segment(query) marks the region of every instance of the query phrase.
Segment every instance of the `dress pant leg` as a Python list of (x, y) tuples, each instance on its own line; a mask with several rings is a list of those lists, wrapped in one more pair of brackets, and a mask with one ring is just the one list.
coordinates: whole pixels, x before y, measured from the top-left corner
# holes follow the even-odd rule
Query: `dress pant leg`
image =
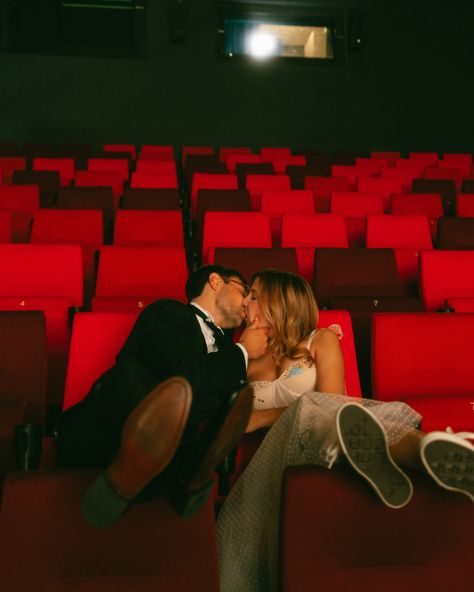
[(156, 381), (155, 377), (135, 363), (121, 363), (108, 370), (94, 385), (86, 397), (79, 403), (69, 409), (60, 416), (54, 431), (54, 438), (57, 444), (59, 465), (65, 468), (94, 467), (103, 467), (111, 462), (118, 450), (123, 427), (130, 413), (141, 400), (155, 385)]

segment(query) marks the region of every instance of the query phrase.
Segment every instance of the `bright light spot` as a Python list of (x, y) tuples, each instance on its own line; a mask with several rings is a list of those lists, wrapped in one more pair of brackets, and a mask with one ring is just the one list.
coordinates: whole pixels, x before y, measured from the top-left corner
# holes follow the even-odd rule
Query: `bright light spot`
[(256, 58), (261, 59), (267, 58), (273, 55), (276, 55), (278, 51), (278, 41), (275, 36), (267, 32), (255, 32), (250, 35), (247, 40), (247, 50), (249, 54)]

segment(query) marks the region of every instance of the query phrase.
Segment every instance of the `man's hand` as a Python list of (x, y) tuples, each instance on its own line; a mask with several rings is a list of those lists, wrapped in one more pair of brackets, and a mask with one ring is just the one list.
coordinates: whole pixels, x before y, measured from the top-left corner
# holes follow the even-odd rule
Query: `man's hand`
[(268, 328), (264, 327), (260, 328), (258, 326), (259, 321), (258, 317), (255, 317), (251, 324), (246, 328), (239, 339), (239, 343), (244, 346), (248, 354), (249, 359), (257, 359), (264, 355), (266, 352), (268, 341)]

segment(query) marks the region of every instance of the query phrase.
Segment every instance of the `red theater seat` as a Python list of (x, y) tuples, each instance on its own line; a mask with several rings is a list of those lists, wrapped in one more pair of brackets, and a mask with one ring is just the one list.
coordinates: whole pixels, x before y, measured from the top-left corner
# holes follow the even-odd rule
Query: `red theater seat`
[(178, 182), (176, 172), (172, 171), (173, 172), (159, 173), (150, 173), (134, 172), (132, 173), (130, 187), (138, 189), (138, 188), (175, 189), (178, 187)]
[(445, 179), (454, 181), (457, 191), (461, 191), (461, 186), (464, 175), (463, 176), (462, 171), (456, 168), (429, 167), (425, 171), (425, 178), (432, 180), (441, 179)]
[(39, 189), (37, 185), (12, 185), (4, 186), (0, 185), (0, 209), (11, 211), (12, 237), (14, 242), (28, 242), (30, 235), (30, 228), (33, 215), (40, 207)]
[(0, 245), (0, 310), (41, 310), (45, 313), (48, 345), (48, 403), (58, 403), (62, 401), (70, 334), (69, 317), (71, 307), (81, 307), (83, 303), (83, 265), (80, 245), (29, 245)]
[(429, 431), (435, 429), (444, 430), (448, 425), (455, 431), (474, 431), (474, 415), (472, 407), (474, 384), (472, 373), (472, 362), (474, 354), (474, 314), (404, 313), (386, 313), (373, 315), (372, 349), (373, 397), (383, 401), (401, 400), (409, 404), (423, 415), (422, 430)]
[(313, 176), (312, 175), (304, 177), (304, 189), (311, 189), (313, 192), (315, 203), (315, 212), (328, 213), (330, 210), (330, 198), (333, 192), (350, 192), (355, 190), (355, 184), (352, 183), (347, 179), (343, 177), (335, 177)]
[(113, 244), (117, 246), (133, 246), (180, 247), (184, 248), (183, 223), (181, 211), (175, 210), (166, 211), (164, 210), (119, 210), (116, 215), (115, 219), (114, 236)]
[(64, 187), (59, 189), (57, 199), (57, 208), (61, 209), (84, 210), (101, 210), (103, 216), (105, 235), (106, 241), (109, 236), (109, 228), (112, 222), (115, 210), (115, 200), (112, 188), (107, 186), (101, 187), (86, 187)]
[(299, 272), (296, 254), (294, 249), (273, 247), (275, 248), (217, 248), (215, 251), (214, 263), (229, 268), (239, 270), (245, 278), (249, 281), (254, 273), (262, 269), (271, 268), (280, 269), (298, 274)]
[(49, 170), (58, 172), (60, 177), (60, 184), (63, 186), (69, 186), (74, 177), (75, 173), (75, 162), (73, 158), (50, 158), (38, 157), (33, 159), (33, 170), (38, 171), (44, 171)]
[(440, 195), (436, 193), (430, 194), (429, 193), (423, 194), (406, 193), (404, 194), (393, 194), (390, 201), (389, 213), (400, 215), (425, 215), (429, 223), (432, 240), (436, 240), (437, 230), (437, 222), (439, 217), (443, 216), (443, 209)]
[(96, 268), (95, 261), (96, 253), (102, 248), (104, 232), (103, 215), (101, 210), (41, 209), (34, 214), (31, 236), (31, 244), (77, 244), (81, 246), (83, 263), (84, 285), (84, 305), (90, 307), (92, 297), (95, 287)]
[(225, 161), (228, 171), (233, 174), (236, 169), (236, 165), (241, 163), (252, 164), (258, 163), (262, 162), (260, 155), (251, 153), (239, 153), (231, 152), (227, 154)]
[(386, 160), (387, 162), (390, 166), (394, 164), (400, 157), (400, 153), (396, 151), (371, 151), (370, 154), (372, 158), (381, 159)]
[(474, 192), (472, 193), (458, 193), (456, 197), (456, 216), (461, 217), (474, 217)]
[(336, 164), (331, 166), (331, 177), (342, 177), (347, 179), (351, 184), (353, 186), (357, 184), (359, 178), (371, 177), (371, 172), (364, 167), (359, 167), (355, 165), (350, 165)]
[(394, 248), (399, 276), (406, 295), (418, 295), (419, 261), (419, 256), (421, 249), (432, 249), (432, 243), (428, 221), (425, 216), (413, 215), (390, 215), (376, 215), (367, 217), (366, 244), (367, 248)]
[(421, 163), (427, 167), (433, 167), (437, 165), (439, 158), (438, 154), (434, 152), (409, 152), (408, 154), (409, 160), (416, 162)]
[(313, 195), (310, 190), (263, 190), (261, 196), (261, 211), (269, 216), (272, 235), (272, 241), (275, 246), (279, 246), (281, 235), (282, 216), (287, 213), (314, 214), (314, 204)]
[[(100, 301), (104, 304), (110, 299), (110, 310), (138, 310), (143, 306), (143, 299), (149, 301), (160, 298), (175, 298), (185, 302), (185, 283), (188, 275), (185, 251), (183, 247), (130, 247), (106, 246), (101, 249), (99, 263), (95, 296), (91, 308), (96, 311)], [(134, 307), (130, 309), (130, 302)]]
[(358, 180), (357, 187), (357, 191), (363, 193), (375, 193), (383, 196), (384, 200), (384, 211), (388, 211), (390, 200), (390, 196), (395, 193), (402, 193), (404, 189), (404, 184), (400, 179), (369, 177), (363, 177)]
[(44, 425), (46, 405), (47, 361), (46, 329), (44, 315), (39, 311), (0, 311), (0, 484), (1, 488), (5, 474), (16, 467), (15, 457), (14, 430), (15, 426), (25, 423)]
[(214, 148), (211, 146), (183, 146), (181, 153), (181, 160), (184, 167), (187, 157), (190, 155), (214, 155)]
[(384, 201), (382, 195), (373, 193), (341, 192), (333, 192), (331, 196), (330, 205), (330, 213), (343, 215), (345, 218), (348, 240), (351, 247), (360, 247), (364, 245), (365, 241), (366, 219), (369, 214), (384, 214)]
[(392, 249), (362, 249), (320, 248), (315, 250), (314, 267), (314, 287), (317, 300), (322, 307), (333, 306), (334, 299), (347, 298), (377, 299), (388, 298), (402, 298), (402, 293), (396, 265), (395, 255)]
[(0, 243), (8, 243), (13, 242), (13, 231), (12, 216), (12, 212), (6, 210), (0, 209)]
[(47, 592), (129, 592), (148, 592), (155, 590), (218, 592), (219, 588), (213, 505), (211, 500), (193, 517), (183, 520), (161, 496), (149, 502), (136, 504), (112, 527), (99, 530), (89, 525), (82, 517), (79, 510), (83, 494), (97, 476), (95, 471), (66, 471), (54, 473), (39, 471), (25, 474), (15, 473), (9, 477), (5, 485), (0, 520), (0, 565), (3, 586), (11, 592), (24, 592), (31, 589)]
[(229, 154), (249, 154), (253, 151), (248, 147), (221, 147), (218, 154), (220, 162), (226, 162)]
[(436, 311), (445, 307), (449, 298), (474, 298), (474, 251), (434, 250), (432, 251), (422, 251), (420, 259), (420, 294), (425, 311)]
[(417, 167), (406, 167), (395, 166), (391, 167), (383, 167), (381, 170), (381, 177), (389, 179), (396, 179), (402, 182), (403, 191), (408, 192), (412, 191), (412, 183), (414, 179), (419, 177), (419, 171)]
[(387, 160), (374, 158), (357, 157), (355, 160), (355, 166), (361, 170), (364, 170), (368, 172), (370, 176), (380, 176), (382, 168), (387, 165)]
[(216, 248), (239, 248), (258, 247), (268, 248), (272, 247), (269, 217), (260, 212), (211, 212), (205, 212), (203, 234), (202, 257), (202, 263), (212, 263), (214, 259), (214, 252)]
[(192, 217), (195, 219), (197, 203), (197, 194), (200, 189), (238, 189), (238, 185), (237, 176), (232, 174), (214, 174), (195, 172), (192, 180), (191, 201), (191, 209)]
[(264, 147), (259, 149), (260, 155), (262, 159), (262, 162), (273, 162), (278, 159), (282, 158), (286, 158), (292, 156), (291, 148), (286, 147)]
[(139, 157), (140, 158), (144, 156), (157, 156), (161, 159), (166, 160), (174, 160), (174, 149), (172, 145), (142, 145)]
[(208, 190), (202, 189), (198, 191), (197, 197), (196, 224), (198, 232), (198, 236), (202, 238), (203, 225), (205, 212), (210, 211), (249, 212), (251, 208), (250, 203), (250, 197), (247, 190), (227, 189), (210, 189)]
[(39, 189), (40, 201), (41, 207), (52, 207), (55, 202), (57, 193), (60, 186), (60, 177), (58, 171), (48, 170), (42, 171), (16, 170), (13, 175), (12, 182), (15, 185), (37, 185)]
[(95, 158), (89, 158), (87, 169), (88, 171), (107, 172), (114, 172), (119, 174), (122, 181), (125, 182), (129, 179), (129, 161), (125, 158)]
[(67, 371), (63, 406), (64, 410), (81, 401), (86, 395), (94, 383), (103, 373), (114, 365), (116, 356), (120, 350), (129, 334), (137, 317), (138, 311), (132, 313), (122, 312), (91, 312), (77, 313), (74, 317)]
[[(282, 486), (280, 541), (280, 592), (351, 590), (355, 592), (382, 590), (386, 592), (398, 592), (402, 589), (408, 590), (427, 589), (433, 592), (455, 591), (468, 592), (472, 586), (472, 555), (474, 543), (474, 514), (471, 509), (472, 503), (464, 496), (455, 495), (437, 486), (428, 476), (413, 472), (409, 473), (414, 483), (414, 495), (408, 506), (395, 511), (384, 506), (362, 479), (345, 467), (326, 468), (305, 465), (286, 468)], [(439, 516), (444, 516), (441, 536)]]
[(161, 189), (140, 188), (136, 189), (126, 189), (122, 199), (122, 209), (169, 210), (180, 210), (181, 208), (179, 191), (176, 189)]
[(102, 145), (102, 149), (104, 152), (119, 153), (129, 153), (133, 161), (136, 159), (136, 149), (135, 145), (131, 144), (109, 144), (111, 143)]
[(169, 160), (160, 161), (162, 160), (139, 160), (136, 164), (136, 172), (142, 174), (176, 174), (176, 162)]
[(463, 218), (441, 217), (438, 221), (438, 237), (437, 248), (447, 250), (474, 250), (474, 218)]
[(251, 200), (251, 206), (253, 210), (257, 211), (260, 209), (262, 192), (265, 190), (273, 190), (286, 191), (291, 190), (291, 181), (289, 175), (259, 174), (246, 174), (245, 187), (249, 192)]
[(438, 193), (441, 197), (445, 216), (454, 215), (455, 211), (456, 193), (456, 188), (454, 180), (450, 179), (413, 179), (413, 193)]
[(287, 166), (297, 166), (304, 167), (307, 163), (307, 158), (303, 155), (291, 155), (287, 156), (277, 156), (273, 161), (273, 165), (275, 174), (287, 174)]
[[(29, 422), (43, 424), (45, 419), (46, 399), (47, 364), (46, 323), (44, 314), (40, 311), (0, 311), (0, 424), (2, 431), (6, 425), (5, 420), (13, 415), (14, 410), (21, 407), (22, 415), (16, 423)], [(11, 430), (17, 424), (13, 423), (9, 426)]]
[(92, 170), (81, 171), (76, 171), (74, 182), (74, 187), (111, 187), (114, 197), (114, 208), (117, 210), (120, 196), (123, 194), (124, 182), (121, 173), (116, 171), (104, 170), (100, 171)]
[(11, 183), (13, 175), (16, 170), (26, 170), (26, 158), (18, 156), (0, 156), (0, 169), (1, 181), (3, 184), (7, 184)]
[(282, 220), (281, 247), (295, 248), (298, 260), (299, 273), (312, 283), (314, 264), (314, 248), (338, 247), (343, 248), (348, 248), (347, 232), (344, 217), (336, 214), (284, 214)]

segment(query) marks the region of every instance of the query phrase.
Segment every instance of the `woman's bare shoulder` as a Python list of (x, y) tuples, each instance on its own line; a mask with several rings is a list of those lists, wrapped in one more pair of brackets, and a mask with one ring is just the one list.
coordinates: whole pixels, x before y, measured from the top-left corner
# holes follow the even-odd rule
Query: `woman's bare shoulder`
[(340, 347), (339, 343), (339, 339), (335, 332), (330, 329), (326, 328), (319, 328), (314, 334), (311, 347), (312, 353), (318, 350), (327, 350)]

